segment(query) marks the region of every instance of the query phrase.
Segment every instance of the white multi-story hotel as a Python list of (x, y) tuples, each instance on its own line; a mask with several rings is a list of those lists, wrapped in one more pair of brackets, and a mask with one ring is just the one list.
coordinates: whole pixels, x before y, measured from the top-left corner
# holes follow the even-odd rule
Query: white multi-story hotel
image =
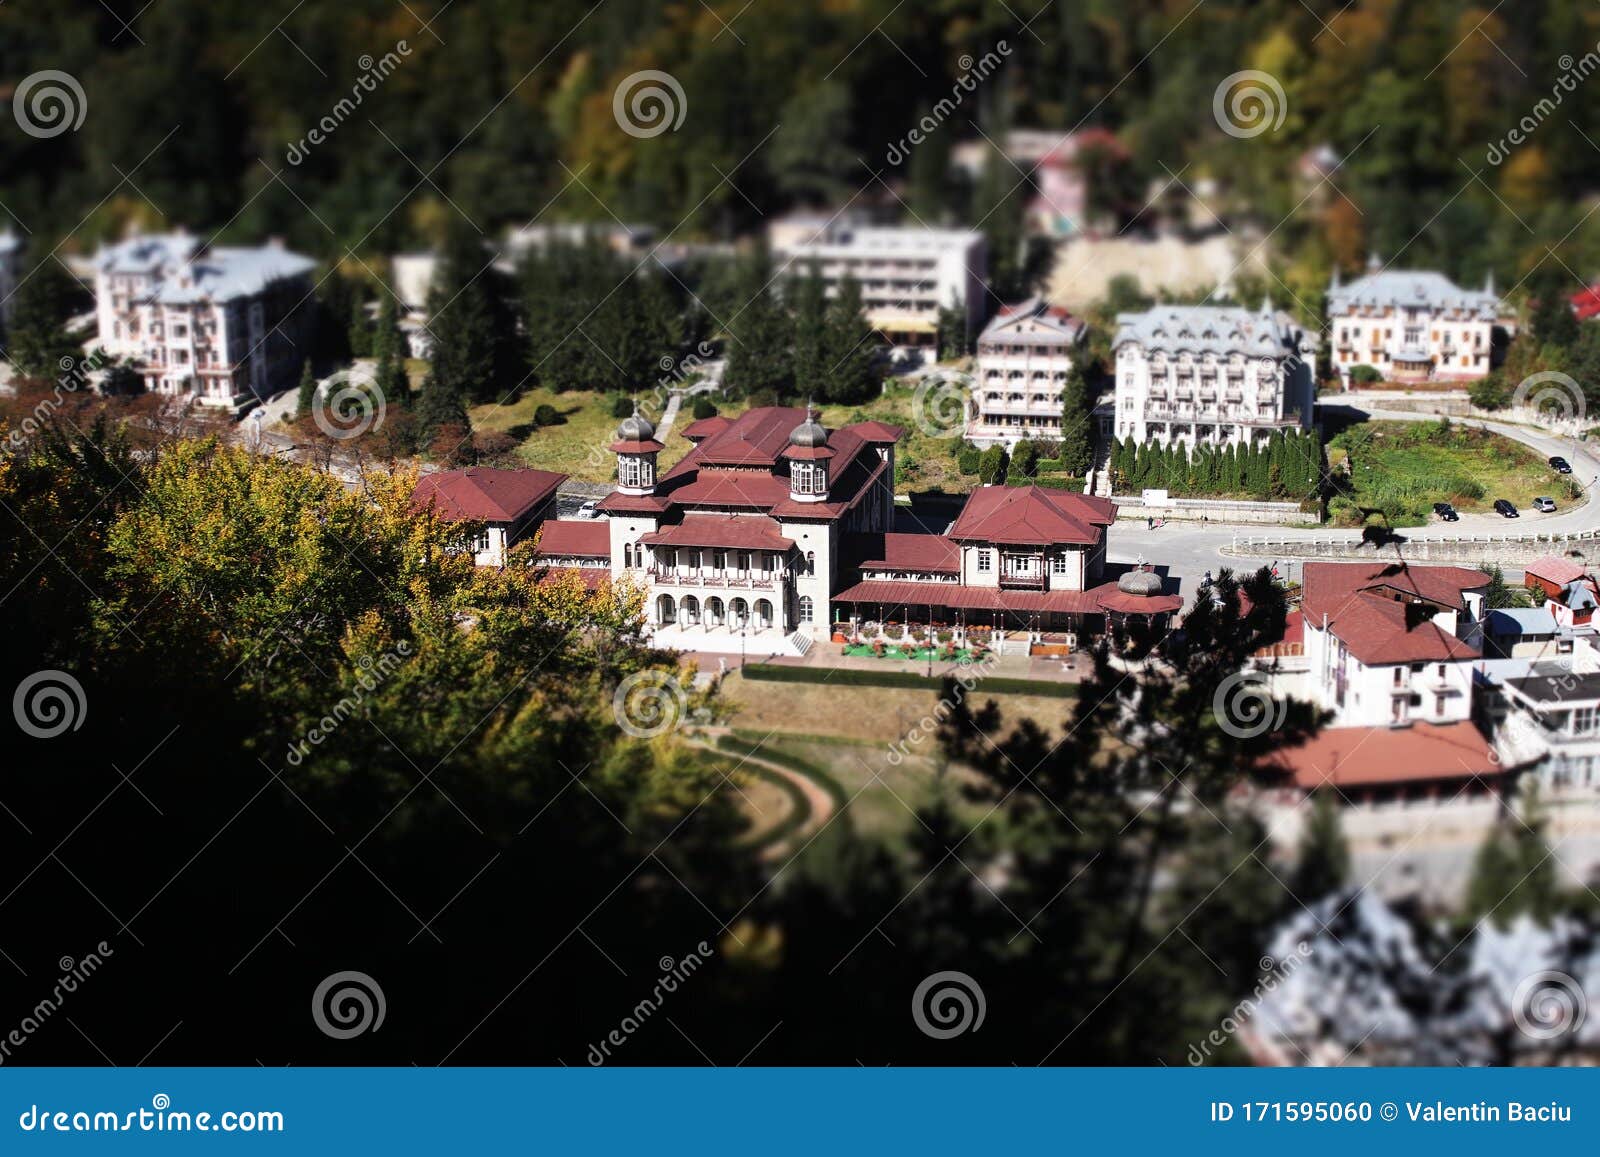
[(8, 229), (0, 235), (0, 325), (8, 324), (14, 312), (14, 295), (17, 288), (22, 242)]
[(313, 320), (312, 260), (288, 251), (275, 241), (258, 248), (205, 248), (198, 239), (181, 231), (165, 235), (137, 236), (102, 250), (94, 261), (100, 347), (113, 356), (132, 359), (152, 392), (194, 395), (201, 404), (235, 410), (295, 386), (309, 349)]
[(978, 339), (975, 378), (969, 405), (966, 437), (980, 447), (1000, 442), (1012, 447), (1021, 438), (1060, 436), (1062, 419), (1062, 390), (1074, 358), (1086, 338), (1086, 325), (1067, 311), (1034, 298), (1015, 306), (1005, 307), (990, 321)]
[(952, 308), (965, 316), (968, 335), (976, 332), (984, 320), (987, 249), (983, 234), (973, 231), (899, 227), (860, 226), (840, 219), (789, 217), (769, 225), (769, 243), (780, 266), (793, 275), (803, 273), (813, 261), (832, 296), (841, 280), (850, 275), (860, 284), (866, 318), (896, 352), (930, 361), (937, 360), (939, 312)]
[(1313, 366), (1314, 341), (1286, 314), (1274, 311), (1266, 300), (1257, 312), (1237, 307), (1195, 306), (1159, 306), (1147, 312), (1120, 314), (1115, 342), (1116, 370), (1114, 434), (1118, 439), (1132, 437), (1136, 443), (1211, 445), (1246, 444), (1282, 430), (1311, 427), (1314, 419)]
[(1467, 380), (1485, 377), (1492, 368), (1497, 327), (1508, 332), (1512, 325), (1501, 317), (1502, 308), (1490, 275), (1482, 291), (1463, 289), (1438, 272), (1381, 270), (1374, 257), (1367, 276), (1343, 286), (1336, 270), (1327, 295), (1327, 309), (1333, 346), (1333, 365), (1347, 389), (1355, 367), (1365, 365), (1377, 370), (1385, 379), (1401, 382)]

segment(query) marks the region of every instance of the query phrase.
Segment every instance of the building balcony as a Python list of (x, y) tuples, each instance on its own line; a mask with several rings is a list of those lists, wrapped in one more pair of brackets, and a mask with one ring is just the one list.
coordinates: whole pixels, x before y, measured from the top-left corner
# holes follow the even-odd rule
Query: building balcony
[(1037, 591), (1045, 590), (1046, 580), (1043, 572), (1037, 573), (1003, 572), (999, 575), (999, 584), (1002, 589), (1017, 589)]

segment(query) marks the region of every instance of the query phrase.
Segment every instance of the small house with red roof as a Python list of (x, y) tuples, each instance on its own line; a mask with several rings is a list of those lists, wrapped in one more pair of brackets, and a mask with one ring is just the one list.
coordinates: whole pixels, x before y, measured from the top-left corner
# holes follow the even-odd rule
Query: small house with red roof
[(413, 492), (412, 505), (417, 511), (430, 510), (445, 521), (482, 523), (471, 548), (478, 565), (504, 566), (510, 548), (531, 535), (552, 511), (558, 487), (567, 479), (567, 475), (536, 469), (497, 469), (474, 467), (422, 475)]
[(1472, 713), (1473, 662), (1481, 658), (1485, 598), (1490, 578), (1478, 570), (1446, 566), (1413, 566), (1400, 560), (1349, 563), (1305, 563), (1303, 574), (1302, 619), (1310, 689), (1315, 703), (1333, 713), (1331, 727), (1391, 727), (1423, 722), (1438, 726), (1468, 720)]

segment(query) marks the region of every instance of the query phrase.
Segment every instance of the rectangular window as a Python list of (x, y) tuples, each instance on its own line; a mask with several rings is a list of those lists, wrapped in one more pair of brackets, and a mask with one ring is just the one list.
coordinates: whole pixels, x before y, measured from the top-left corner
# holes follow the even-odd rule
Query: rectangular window
[(1068, 573), (1067, 556), (1063, 554), (1052, 556), (1051, 563), (1051, 573), (1058, 575), (1064, 575)]
[(992, 558), (991, 553), (987, 550), (979, 550), (976, 554), (976, 567), (978, 572), (983, 573), (991, 571), (992, 567)]

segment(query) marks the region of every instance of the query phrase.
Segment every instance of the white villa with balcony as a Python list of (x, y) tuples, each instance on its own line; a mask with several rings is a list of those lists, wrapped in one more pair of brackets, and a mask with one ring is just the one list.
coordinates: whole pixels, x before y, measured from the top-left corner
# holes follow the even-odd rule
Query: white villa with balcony
[(94, 260), (99, 346), (111, 355), (132, 360), (152, 392), (193, 395), (201, 404), (238, 411), (295, 385), (309, 351), (313, 314), (312, 260), (288, 251), (277, 241), (258, 248), (206, 248), (199, 239), (181, 231), (165, 235), (137, 236), (102, 250)]
[(1231, 306), (1159, 306), (1143, 313), (1119, 314), (1115, 350), (1116, 380), (1113, 429), (1115, 438), (1169, 445), (1180, 442), (1189, 446), (1246, 444), (1295, 427), (1310, 428), (1314, 422), (1313, 340), (1288, 316), (1264, 301), (1258, 312)]
[(1088, 330), (1084, 323), (1064, 309), (1034, 298), (1015, 306), (1005, 307), (986, 326), (978, 341), (975, 378), (968, 409), (967, 439), (980, 447), (1002, 442), (1010, 447), (1022, 438), (1055, 438), (1061, 436), (1063, 386)]
[(1366, 276), (1344, 286), (1336, 270), (1326, 297), (1334, 367), (1347, 389), (1356, 366), (1369, 365), (1386, 379), (1398, 382), (1464, 381), (1485, 377), (1492, 368), (1497, 330), (1508, 334), (1513, 324), (1502, 317), (1502, 308), (1490, 275), (1481, 291), (1464, 289), (1436, 271), (1381, 271), (1375, 257)]

